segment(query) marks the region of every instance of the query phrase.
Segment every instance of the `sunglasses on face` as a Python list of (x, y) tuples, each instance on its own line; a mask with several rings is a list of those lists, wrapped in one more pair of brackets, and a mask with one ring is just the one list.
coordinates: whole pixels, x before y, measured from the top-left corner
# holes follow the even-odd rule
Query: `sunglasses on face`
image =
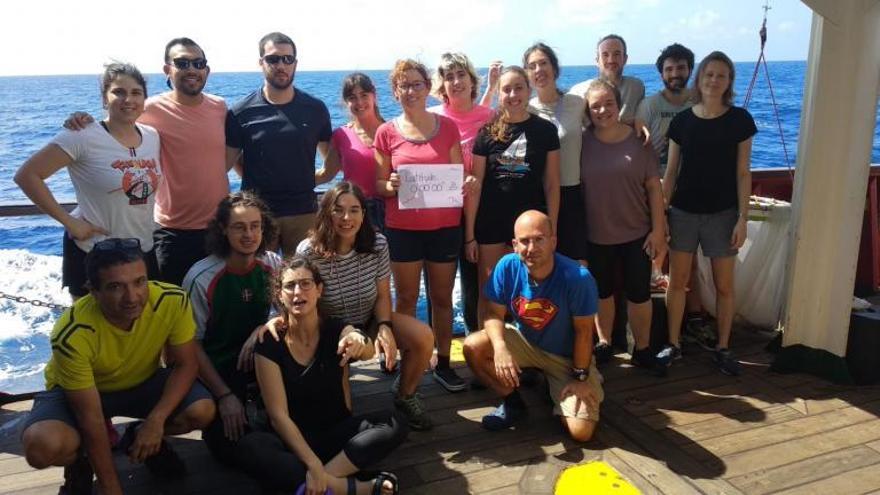
[(183, 70), (187, 70), (192, 66), (194, 69), (201, 70), (205, 69), (207, 66), (207, 60), (203, 58), (192, 59), (182, 58), (176, 58), (172, 60), (172, 64), (178, 69)]
[(266, 55), (263, 57), (263, 61), (270, 65), (274, 65), (282, 61), (286, 65), (292, 65), (297, 59), (292, 55)]
[(141, 246), (139, 239), (135, 238), (110, 238), (97, 242), (92, 248), (97, 251), (115, 251), (117, 250), (124, 251), (137, 249), (140, 250)]

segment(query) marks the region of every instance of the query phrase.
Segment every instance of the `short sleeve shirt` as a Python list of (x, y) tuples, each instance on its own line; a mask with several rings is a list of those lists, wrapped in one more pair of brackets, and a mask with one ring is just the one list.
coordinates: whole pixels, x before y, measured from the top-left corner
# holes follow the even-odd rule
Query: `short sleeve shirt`
[(142, 314), (128, 331), (117, 328), (105, 319), (97, 302), (91, 294), (80, 299), (58, 319), (50, 336), (52, 355), (44, 373), (47, 391), (57, 386), (67, 390), (79, 390), (96, 387), (99, 392), (111, 392), (129, 389), (141, 383), (154, 374), (160, 364), (160, 357), (165, 344), (180, 345), (193, 340), (195, 328), (190, 302), (185, 292), (178, 286), (150, 281), (148, 285), (149, 295)]
[(519, 330), (530, 343), (548, 352), (565, 357), (572, 357), (574, 349), (574, 335), (573, 318), (596, 315), (598, 307), (598, 294), (595, 281), (587, 268), (558, 253), (554, 253), (554, 268), (549, 277), (537, 284), (531, 283), (527, 268), (516, 253), (511, 253), (501, 258), (483, 289), (488, 300), (505, 306), (514, 319)]
[(560, 142), (560, 183), (562, 187), (576, 186), (580, 184), (580, 160), (582, 124), (585, 113), (585, 103), (583, 97), (572, 93), (568, 93), (560, 96), (556, 103), (550, 104), (541, 103), (537, 97), (531, 98), (530, 105), (538, 116), (553, 123), (556, 127)]
[(232, 106), (226, 117), (226, 145), (243, 150), (243, 175), (241, 189), (254, 191), (265, 201), (276, 216), (286, 216), (313, 213), (316, 209), (314, 172), (317, 146), (319, 142), (329, 142), (332, 132), (329, 112), (323, 102), (298, 89), (290, 102), (280, 105), (271, 104), (259, 89)]
[(75, 240), (79, 248), (87, 252), (98, 242), (108, 237), (139, 238), (143, 251), (152, 250), (153, 235), (156, 225), (153, 218), (156, 193), (162, 180), (159, 134), (151, 127), (137, 123), (142, 139), (137, 148), (128, 148), (117, 141), (101, 124), (96, 122), (89, 125), (81, 131), (64, 130), (51, 141), (64, 151), (71, 159), (68, 169), (76, 194), (78, 207), (72, 214), (108, 231), (110, 236), (97, 235), (83, 241)]
[(727, 112), (713, 119), (704, 119), (696, 116), (692, 108), (677, 114), (669, 125), (668, 137), (682, 148), (680, 168), (670, 206), (692, 213), (714, 213), (738, 207), (737, 186), (737, 172), (738, 144), (756, 135), (757, 131), (753, 118), (746, 109), (731, 106)]
[(271, 338), (265, 339), (255, 347), (255, 353), (279, 365), (287, 399), (289, 416), (303, 432), (311, 433), (329, 429), (351, 415), (345, 401), (345, 395), (343, 387), (344, 368), (339, 365), (339, 357), (336, 353), (338, 342), (344, 325), (342, 321), (328, 318), (321, 322), (320, 339), (311, 363), (299, 363), (292, 356), (284, 339), (277, 341)]
[(492, 138), (486, 127), (481, 130), (474, 144), (473, 153), (486, 158), (486, 163), (477, 218), (477, 224), (503, 222), (511, 215), (516, 215), (529, 209), (536, 209), (546, 211), (546, 200), (544, 192), (544, 179), (548, 153), (560, 149), (560, 142), (556, 128), (552, 123), (531, 113), (526, 121), (509, 125), (508, 140), (499, 141)]
[(390, 266), (388, 244), (385, 236), (377, 233), (373, 253), (352, 251), (345, 255), (320, 256), (313, 250), (310, 238), (303, 240), (297, 248), (297, 253), (305, 256), (316, 265), (323, 281), (323, 292), (319, 302), (321, 314), (336, 318), (362, 328), (364, 324), (372, 318), (378, 293), (377, 283), (390, 277)]
[(197, 325), (196, 338), (200, 340), (205, 351), (216, 369), (229, 369), (235, 366), (241, 347), (256, 327), (266, 322), (271, 307), (270, 282), (273, 273), (281, 264), (281, 258), (273, 252), (266, 252), (254, 261), (251, 266), (240, 272), (230, 268), (222, 257), (212, 255), (204, 258), (190, 268), (183, 280), (183, 287), (189, 294), (194, 310), (195, 321)]
[(341, 126), (334, 131), (331, 138), (331, 144), (339, 156), (344, 180), (352, 182), (359, 187), (367, 198), (372, 198), (376, 196), (376, 180), (377, 164), (373, 145), (366, 146), (351, 126)]
[[(396, 125), (396, 120), (384, 123), (378, 128), (374, 141), (374, 146), (378, 151), (391, 158), (391, 170), (396, 171), (400, 165), (411, 164), (451, 164), (451, 150), (460, 140), (459, 130), (452, 120), (444, 116), (436, 115), (435, 131), (429, 138), (423, 141), (408, 139), (402, 136)], [(460, 225), (462, 208), (426, 208), (401, 210), (398, 206), (398, 198), (394, 196), (386, 199), (386, 227), (404, 230), (423, 231), (435, 230)]]
[(465, 173), (470, 174), (472, 169), (472, 153), (473, 143), (481, 127), (493, 117), (495, 111), (485, 106), (474, 104), (469, 112), (457, 112), (450, 105), (444, 104), (428, 108), (429, 111), (452, 119), (458, 128), (461, 136), (460, 141)]
[(581, 162), (582, 188), (587, 221), (587, 238), (592, 243), (606, 245), (621, 244), (635, 240), (647, 234), (651, 229), (651, 219), (646, 186), (648, 179), (659, 177), (656, 154), (652, 148), (646, 148), (633, 132), (623, 141), (616, 143), (604, 143), (595, 137), (591, 129), (584, 131)]

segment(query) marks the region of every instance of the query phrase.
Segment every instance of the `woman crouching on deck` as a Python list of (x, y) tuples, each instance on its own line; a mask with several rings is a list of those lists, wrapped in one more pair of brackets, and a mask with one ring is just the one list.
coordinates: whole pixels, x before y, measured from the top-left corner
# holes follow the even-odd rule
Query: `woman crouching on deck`
[(248, 434), (239, 441), (240, 466), (270, 489), (291, 492), (305, 482), (305, 494), (324, 494), (328, 488), (334, 493), (353, 495), (398, 493), (397, 479), (392, 473), (380, 473), (372, 482), (358, 481), (352, 475), (368, 465), (385, 457), (405, 439), (408, 427), (393, 412), (381, 411), (366, 415), (352, 416), (350, 394), (347, 387), (349, 362), (370, 359), (374, 352), (370, 339), (360, 331), (338, 319), (322, 316), (317, 309), (324, 287), (320, 271), (304, 257), (296, 256), (282, 264), (273, 281), (272, 290), (286, 329), (280, 341), (266, 339), (256, 346), (255, 370), (271, 427), (271, 431), (260, 431)]
[(670, 123), (668, 133), (669, 143), (667, 168), (663, 182), (663, 189), (669, 205), (668, 220), (670, 240), (670, 277), (667, 295), (668, 328), (670, 345), (657, 356), (668, 363), (681, 356), (679, 340), (685, 302), (686, 285), (690, 275), (693, 257), (700, 245), (704, 256), (710, 257), (716, 293), (716, 310), (718, 337), (714, 357), (721, 373), (738, 376), (741, 366), (728, 349), (735, 309), (734, 300), (734, 269), (737, 251), (745, 243), (747, 232), (747, 216), (751, 191), (750, 161), (753, 136), (757, 131), (753, 118), (745, 109), (733, 105), (733, 86), (735, 75), (733, 63), (724, 53), (716, 51), (705, 57), (699, 65), (694, 82), (694, 106), (677, 114)]

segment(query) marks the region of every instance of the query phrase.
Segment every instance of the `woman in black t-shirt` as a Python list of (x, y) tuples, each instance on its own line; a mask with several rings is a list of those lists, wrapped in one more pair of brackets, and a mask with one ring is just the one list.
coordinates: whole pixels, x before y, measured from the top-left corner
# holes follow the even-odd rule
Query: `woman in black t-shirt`
[(679, 335), (684, 309), (686, 288), (697, 246), (702, 247), (703, 254), (711, 259), (717, 301), (716, 312), (718, 335), (714, 356), (720, 370), (725, 374), (738, 375), (741, 367), (728, 349), (734, 313), (734, 277), (735, 255), (746, 239), (746, 226), (751, 186), (750, 163), (752, 138), (757, 131), (753, 118), (745, 109), (733, 106), (734, 65), (724, 53), (715, 51), (704, 58), (699, 65), (694, 83), (695, 106), (674, 116), (668, 131), (669, 144), (668, 163), (663, 186), (669, 206), (670, 254), (670, 277), (667, 299), (668, 323), (671, 344), (657, 356), (667, 364), (680, 355)]
[[(465, 206), (465, 253), (472, 262), (477, 262), (480, 288), (485, 284), (499, 259), (511, 251), (510, 243), (513, 237), (513, 225), (517, 217), (526, 210), (535, 209), (548, 213), (556, 230), (560, 199), (560, 143), (556, 128), (552, 123), (528, 112), (528, 104), (531, 90), (526, 72), (517, 65), (504, 68), (499, 78), (499, 110), (494, 118), (480, 130), (473, 147), (472, 173), (483, 184), (475, 199)], [(478, 321), (481, 327), (485, 317), (485, 300), (480, 296), (478, 307)]]
[(352, 475), (366, 466), (386, 456), (406, 438), (407, 425), (393, 413), (382, 411), (366, 415), (352, 416), (346, 364), (352, 361), (370, 359), (375, 351), (367, 335), (338, 320), (320, 317), (317, 304), (323, 289), (320, 273), (306, 258), (296, 256), (283, 264), (276, 275), (272, 289), (286, 329), (280, 342), (269, 338), (257, 345), (255, 363), (256, 374), (271, 426), (270, 430), (250, 433), (239, 441), (239, 461), (244, 469), (271, 490), (292, 491), (305, 482), (305, 493), (324, 493), (327, 488), (338, 494), (373, 493), (389, 494), (398, 492), (396, 476), (382, 472), (371, 482), (358, 481)]

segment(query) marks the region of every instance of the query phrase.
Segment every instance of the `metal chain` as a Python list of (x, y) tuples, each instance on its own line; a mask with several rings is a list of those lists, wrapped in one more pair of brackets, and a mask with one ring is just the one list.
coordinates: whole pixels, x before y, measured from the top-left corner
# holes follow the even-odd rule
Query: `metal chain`
[(37, 299), (29, 299), (25, 297), (8, 294), (0, 291), (0, 298), (8, 299), (19, 303), (32, 305), (36, 307), (44, 307), (57, 310), (65, 310), (69, 307), (54, 303), (42, 301)]

